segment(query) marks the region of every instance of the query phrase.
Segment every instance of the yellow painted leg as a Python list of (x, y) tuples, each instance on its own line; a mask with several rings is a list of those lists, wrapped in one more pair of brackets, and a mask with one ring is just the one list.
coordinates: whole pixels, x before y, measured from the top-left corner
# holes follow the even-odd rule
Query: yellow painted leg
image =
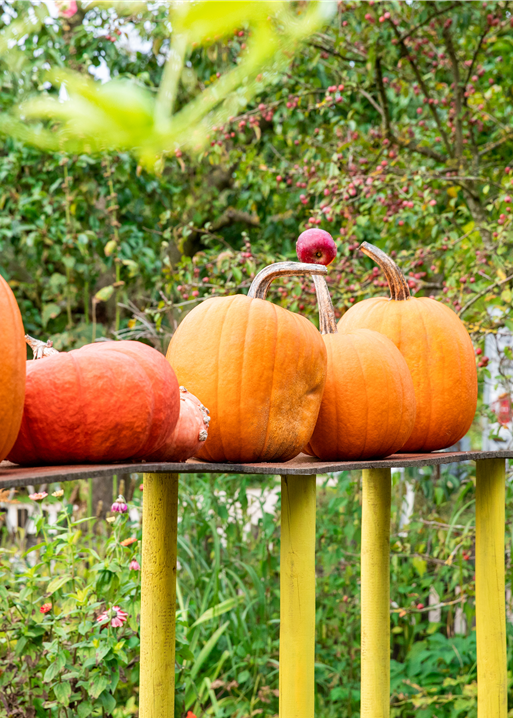
[(476, 507), (476, 623), (478, 690), (478, 718), (507, 718), (507, 666), (506, 643), (505, 588), (505, 459), (500, 459), (477, 460)]
[(281, 555), (280, 578), (280, 652), (279, 675), (279, 718), (314, 718), (315, 677), (314, 672), (315, 650), (315, 523), (316, 501), (316, 476), (304, 476), (282, 476), (281, 487)]
[(179, 474), (144, 474), (142, 563), (141, 639), (140, 654), (140, 697), (139, 718), (174, 718), (175, 671), (175, 626), (176, 592), (177, 524), (178, 487)]
[(388, 718), (390, 709), (390, 570), (389, 565), (390, 543), (391, 469), (363, 469), (361, 579), (361, 718)]

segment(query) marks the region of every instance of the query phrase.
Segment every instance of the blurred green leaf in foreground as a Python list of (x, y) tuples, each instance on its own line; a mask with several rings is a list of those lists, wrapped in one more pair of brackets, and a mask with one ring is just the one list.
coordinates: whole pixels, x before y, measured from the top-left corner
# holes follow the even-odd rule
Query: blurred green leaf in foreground
[[(170, 46), (161, 84), (156, 94), (127, 80), (112, 80), (102, 85), (85, 74), (62, 68), (49, 69), (47, 79), (55, 89), (64, 84), (69, 97), (64, 101), (55, 94), (46, 92), (22, 102), (14, 113), (4, 114), (0, 119), (0, 130), (48, 151), (82, 152), (91, 153), (109, 150), (133, 150), (143, 166), (158, 170), (164, 155), (183, 149), (197, 151), (203, 148), (212, 129), (242, 111), (250, 100), (287, 65), (296, 45), (320, 29), (336, 10), (336, 2), (297, 3), (258, 1), (214, 1), (170, 3), (168, 23)], [(194, 47), (211, 43), (241, 27), (250, 31), (248, 42), (233, 67), (202, 90), (187, 104), (174, 111), (176, 96), (188, 54)], [(38, 13), (8, 28), (9, 36), (0, 38), (0, 52), (13, 54), (13, 45), (27, 23), (44, 22), (43, 14), (38, 7)], [(123, 3), (101, 3), (121, 14), (134, 9)], [(16, 49), (9, 62), (22, 63)]]

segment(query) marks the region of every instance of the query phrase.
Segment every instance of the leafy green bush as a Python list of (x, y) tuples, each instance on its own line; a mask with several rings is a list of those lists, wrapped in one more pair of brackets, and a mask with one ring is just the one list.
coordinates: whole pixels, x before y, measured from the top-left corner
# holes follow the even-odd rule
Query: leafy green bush
[[(41, 514), (37, 519), (37, 543), (28, 548), (27, 535), (20, 529), (13, 544), (4, 531), (0, 560), (0, 716), (16, 715), (58, 718), (105, 716), (120, 718), (136, 714), (138, 689), (140, 572), (129, 569), (132, 559), (140, 560), (141, 529), (138, 522), (118, 514), (113, 522), (97, 522), (80, 516), (85, 511), (87, 484), (81, 485), (82, 499), (72, 498), (78, 512), (66, 501), (54, 526)], [(236, 718), (278, 715), (279, 608), (279, 480), (275, 477), (187, 475), (180, 482), (177, 614), (177, 716)], [(443, 467), (439, 478), (431, 468), (402, 478), (394, 473), (391, 570), (392, 670), (392, 715), (396, 718), (451, 718), (476, 715), (476, 671), (474, 617), (474, 472), (470, 466)], [(360, 592), (359, 587), (361, 489), (359, 472), (319, 478), (317, 517), (317, 563), (316, 712), (328, 718), (357, 718), (359, 711)], [(405, 478), (415, 486), (415, 512), (407, 525), (400, 525)], [(127, 621), (116, 627), (96, 619), (115, 605), (127, 613)], [(436, 588), (441, 610), (440, 622), (428, 622), (430, 589)], [(463, 634), (455, 635), (455, 615), (459, 606), (466, 621)], [(140, 509), (141, 495), (137, 490), (130, 507)], [(138, 539), (126, 547), (121, 543), (133, 537)], [(40, 609), (51, 602), (51, 609), (41, 614)], [(508, 508), (512, 506), (512, 493), (508, 490)], [(511, 645), (507, 661), (513, 666)]]

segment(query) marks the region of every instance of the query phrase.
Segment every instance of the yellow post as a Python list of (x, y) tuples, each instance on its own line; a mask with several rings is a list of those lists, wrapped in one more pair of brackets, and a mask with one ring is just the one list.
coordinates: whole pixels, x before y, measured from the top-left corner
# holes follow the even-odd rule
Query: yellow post
[(388, 718), (390, 709), (390, 574), (389, 563), (390, 543), (391, 469), (369, 469), (363, 471), (361, 571), (361, 718)]
[(315, 650), (315, 523), (316, 501), (316, 475), (302, 476), (282, 476), (281, 485), (281, 555), (280, 578), (280, 651), (279, 674), (279, 718), (314, 718), (315, 678), (314, 672)]
[(478, 718), (507, 718), (507, 667), (506, 644), (505, 587), (505, 459), (500, 459), (477, 460), (476, 505), (476, 617), (478, 696)]
[(178, 474), (144, 474), (143, 515), (141, 629), (140, 660), (140, 691), (139, 718), (174, 718), (175, 678), (175, 627), (177, 538)]

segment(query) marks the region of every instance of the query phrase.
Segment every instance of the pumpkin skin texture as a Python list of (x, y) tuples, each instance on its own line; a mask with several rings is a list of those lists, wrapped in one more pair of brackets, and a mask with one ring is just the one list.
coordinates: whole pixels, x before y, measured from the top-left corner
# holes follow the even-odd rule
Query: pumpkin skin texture
[[(196, 455), (200, 458), (214, 462), (256, 462), (287, 461), (297, 455), (309, 440), (317, 419), (326, 377), (326, 350), (321, 335), (312, 323), (302, 317), (258, 297), (265, 296), (266, 288), (252, 296), (238, 295), (207, 300), (192, 310), (179, 326), (171, 341), (167, 356), (180, 381), (210, 409), (211, 421), (208, 440)], [(276, 274), (325, 273), (325, 267), (286, 262), (272, 265)], [(255, 278), (250, 293), (259, 282), (262, 274), (274, 271), (268, 267)]]
[(143, 458), (160, 448), (176, 424), (179, 416), (179, 386), (173, 371), (162, 355), (154, 349), (136, 341), (122, 341), (87, 345), (67, 353), (55, 353), (42, 359), (27, 362), (27, 382), (23, 420), (18, 438), (8, 458), (16, 464), (52, 464), (105, 462)]
[(22, 419), (25, 389), (25, 377), (26, 349), (22, 319), (14, 294), (6, 281), (0, 276), (0, 330), (2, 338), (2, 354), (0, 364), (0, 462), (8, 455), (17, 438)]
[(167, 438), (165, 443), (155, 452), (147, 457), (148, 461), (184, 462), (195, 455), (208, 437), (209, 417), (209, 412), (194, 395), (181, 386), (180, 391), (180, 412), (178, 422)]
[[(350, 308), (339, 321), (339, 330), (345, 334), (365, 327), (382, 333), (394, 343), (404, 357), (411, 373), (415, 390), (417, 412), (413, 431), (402, 448), (402, 452), (428, 452), (449, 447), (456, 443), (466, 434), (472, 423), (477, 405), (477, 372), (474, 352), (471, 340), (461, 320), (451, 309), (434, 299), (410, 297), (406, 285), (397, 290), (401, 299), (380, 297), (364, 300)], [(370, 245), (365, 246), (371, 248), (369, 256), (381, 258), (380, 251)], [(392, 275), (388, 282), (400, 281), (397, 275)], [(387, 271), (395, 271), (393, 267), (387, 267)]]
[(354, 460), (377, 459), (396, 453), (410, 436), (415, 420), (415, 398), (413, 382), (405, 360), (392, 342), (384, 336), (371, 330), (362, 329), (348, 334), (337, 333), (322, 335), (326, 344), (328, 365), (326, 385), (316, 426), (306, 451), (323, 460)]

